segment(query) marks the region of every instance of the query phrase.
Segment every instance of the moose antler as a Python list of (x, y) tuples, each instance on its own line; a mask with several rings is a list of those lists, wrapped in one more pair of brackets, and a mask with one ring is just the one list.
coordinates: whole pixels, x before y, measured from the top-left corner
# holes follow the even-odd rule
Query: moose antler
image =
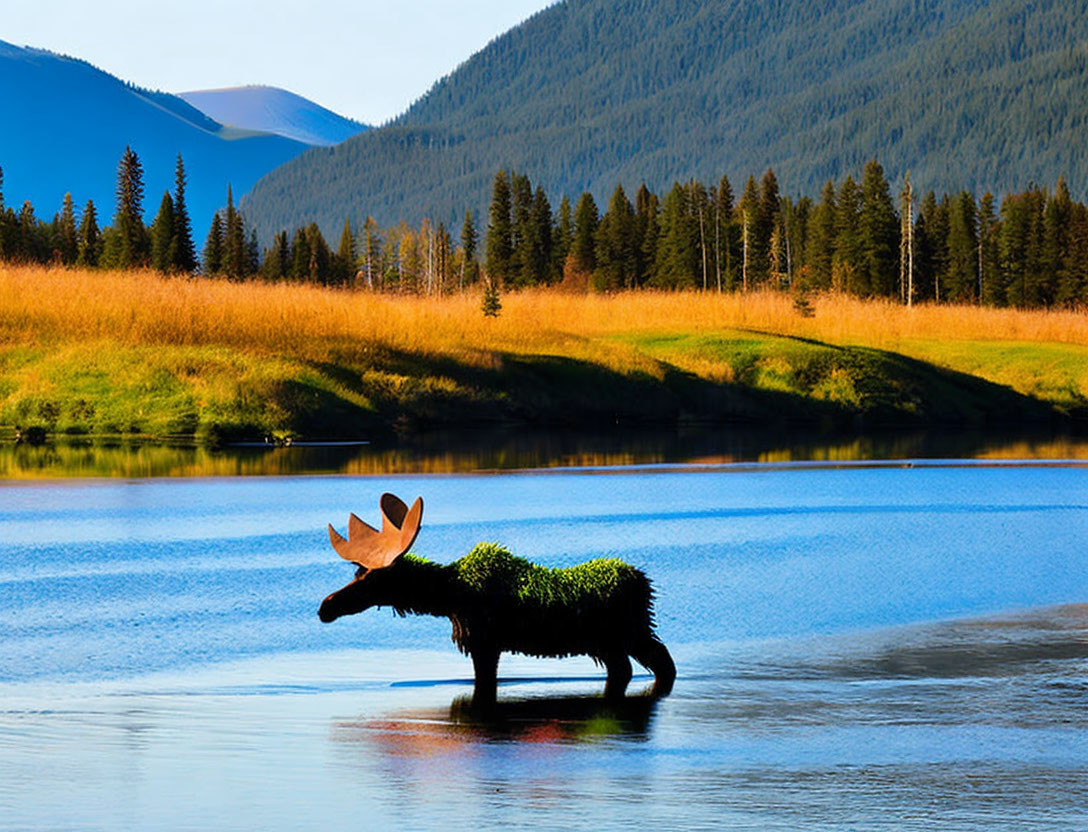
[(352, 513), (349, 518), (349, 539), (344, 538), (329, 524), (330, 541), (337, 553), (343, 558), (371, 570), (388, 567), (398, 558), (410, 549), (420, 530), (423, 506), (422, 498), (417, 498), (410, 510), (402, 500), (390, 493), (384, 493), (380, 500), (382, 519), (382, 528), (380, 532)]

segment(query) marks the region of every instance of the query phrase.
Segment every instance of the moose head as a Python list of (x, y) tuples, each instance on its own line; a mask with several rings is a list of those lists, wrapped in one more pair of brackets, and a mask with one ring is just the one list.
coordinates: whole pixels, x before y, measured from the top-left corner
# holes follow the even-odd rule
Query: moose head
[(418, 534), (421, 526), (423, 505), (422, 498), (417, 498), (411, 508), (392, 493), (384, 493), (379, 501), (383, 528), (379, 531), (357, 517), (354, 513), (350, 514), (347, 539), (341, 536), (330, 523), (328, 528), (330, 540), (335, 551), (344, 559), (358, 566), (355, 578), (348, 585), (326, 597), (319, 608), (319, 619), (327, 623), (345, 615), (357, 613), (379, 604), (389, 603), (388, 580), (389, 568), (410, 549)]

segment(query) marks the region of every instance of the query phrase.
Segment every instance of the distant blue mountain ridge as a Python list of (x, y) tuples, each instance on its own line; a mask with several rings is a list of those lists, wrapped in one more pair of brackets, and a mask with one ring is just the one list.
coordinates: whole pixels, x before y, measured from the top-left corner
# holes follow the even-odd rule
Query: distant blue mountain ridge
[(366, 125), (344, 117), (290, 91), (270, 86), (253, 85), (249, 86), (185, 92), (178, 93), (178, 97), (221, 124), (245, 130), (254, 130), (283, 136), (314, 146), (332, 146), (368, 129)]
[(186, 196), (197, 247), (202, 247), (213, 213), (225, 205), (228, 182), (238, 198), (263, 175), (311, 146), (295, 138), (224, 126), (178, 96), (131, 85), (79, 59), (0, 41), (0, 163), (5, 203), (18, 210), (24, 200), (31, 200), (38, 217), (48, 221), (60, 209), (65, 192), (71, 192), (79, 211), (92, 198), (98, 210), (100, 226), (111, 223), (114, 214), (117, 164), (127, 145), (137, 153), (144, 169), (144, 216), (149, 223), (157, 211), (165, 190), (173, 192), (176, 157), (181, 152), (188, 177)]

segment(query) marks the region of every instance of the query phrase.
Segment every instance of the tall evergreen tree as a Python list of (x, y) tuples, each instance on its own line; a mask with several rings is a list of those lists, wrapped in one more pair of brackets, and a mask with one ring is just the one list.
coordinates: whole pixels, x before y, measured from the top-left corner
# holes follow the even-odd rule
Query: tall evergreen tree
[(579, 198), (574, 210), (574, 231), (570, 247), (569, 259), (576, 270), (590, 275), (596, 267), (595, 237), (599, 221), (598, 208), (591, 194), (585, 191)]
[(915, 229), (916, 245), (916, 288), (919, 299), (940, 300), (946, 293), (948, 258), (949, 201), (946, 195), (940, 202), (931, 189), (924, 196)]
[(124, 269), (140, 266), (147, 262), (150, 253), (148, 235), (143, 222), (142, 200), (144, 191), (142, 166), (137, 154), (127, 145), (118, 166), (116, 195), (117, 207), (113, 225), (116, 235), (116, 244), (111, 254), (109, 265), (114, 268)]
[(635, 283), (640, 286), (648, 282), (651, 276), (655, 257), (658, 232), (658, 199), (643, 182), (636, 194), (635, 207), (634, 238), (631, 243), (635, 249)]
[(192, 228), (185, 198), (187, 180), (181, 153), (177, 157), (175, 169), (175, 189), (173, 197), (174, 225), (173, 262), (173, 270), (185, 273), (192, 273), (196, 268), (196, 256), (194, 243), (192, 237)]
[(835, 289), (853, 294), (864, 295), (868, 293), (865, 255), (860, 228), (860, 217), (862, 201), (862, 192), (852, 177), (848, 175), (840, 187), (836, 202), (836, 221), (835, 250), (832, 272), (832, 284)]
[(574, 228), (573, 214), (569, 198), (563, 194), (560, 203), (555, 232), (553, 239), (553, 274), (561, 276), (573, 240)]
[(100, 232), (97, 223), (97, 217), (96, 208), (92, 200), (88, 200), (84, 209), (79, 227), (78, 242), (77, 264), (84, 267), (93, 268), (99, 264), (101, 249)]
[(772, 169), (768, 168), (761, 180), (759, 204), (749, 241), (749, 280), (754, 277), (756, 284), (763, 284), (768, 280), (770, 271), (771, 239), (780, 222), (780, 197), (777, 179)]
[(539, 245), (537, 238), (537, 228), (533, 220), (533, 189), (528, 176), (514, 172), (511, 176), (512, 214), (512, 249), (509, 286), (528, 286), (536, 283), (535, 262), (535, 255)]
[(40, 223), (35, 214), (33, 206), (30, 200), (25, 200), (18, 216), (17, 222), (18, 234), (15, 250), (15, 259), (22, 262), (35, 263), (43, 263), (47, 258), (47, 253), (40, 227)]
[(530, 274), (534, 284), (547, 284), (553, 276), (552, 268), (553, 248), (552, 213), (551, 205), (543, 188), (538, 186), (535, 191), (531, 210), (532, 246), (530, 250)]
[(1066, 306), (1084, 305), (1088, 300), (1088, 206), (1080, 202), (1072, 204), (1069, 220), (1069, 228), (1067, 238), (1067, 251), (1057, 301)]
[(948, 300), (955, 303), (970, 303), (976, 299), (978, 282), (978, 244), (976, 207), (973, 195), (966, 190), (949, 201), (948, 262), (946, 290)]
[(727, 176), (722, 175), (714, 195), (714, 230), (713, 234), (714, 250), (715, 276), (718, 289), (733, 290), (737, 283), (736, 267), (737, 259), (737, 231), (733, 217), (734, 211), (732, 186)]
[(203, 253), (202, 271), (207, 276), (213, 276), (221, 273), (223, 269), (224, 245), (224, 229), (222, 219), (218, 211), (213, 215)]
[(290, 245), (286, 231), (282, 230), (274, 235), (271, 248), (266, 251), (260, 269), (262, 275), (268, 280), (283, 280), (287, 278), (291, 270)]
[(70, 192), (65, 194), (58, 223), (58, 228), (54, 243), (64, 265), (71, 265), (75, 263), (78, 256), (79, 242), (72, 196)]
[(740, 228), (741, 274), (741, 287), (744, 292), (757, 285), (761, 274), (761, 258), (758, 249), (759, 226), (762, 209), (760, 193), (754, 177), (750, 175), (736, 209)]
[(512, 278), (512, 263), (513, 247), (511, 215), (511, 198), (510, 181), (505, 171), (501, 170), (496, 175), (493, 186), (485, 244), (486, 268), (489, 279), (494, 280), (503, 285), (508, 284)]
[(1065, 271), (1069, 250), (1069, 227), (1073, 204), (1065, 178), (1060, 176), (1053, 195), (1047, 199), (1043, 220), (1043, 240), (1040, 291), (1040, 302), (1047, 305), (1056, 301), (1061, 293), (1060, 286), (1066, 283)]
[(652, 284), (660, 288), (693, 288), (701, 283), (701, 276), (698, 222), (691, 210), (690, 190), (675, 182), (664, 200), (660, 217), (660, 226)]
[(634, 240), (635, 213), (622, 187), (618, 184), (611, 198), (608, 209), (598, 225), (595, 241), (596, 268), (594, 274), (594, 283), (598, 289), (608, 290), (634, 286), (637, 265)]
[(998, 222), (993, 194), (987, 191), (980, 200), (978, 212), (979, 256), (979, 289), (980, 301), (984, 304), (995, 306), (1003, 305), (1004, 299), (1004, 283), (999, 267), (998, 234)]
[(234, 205), (231, 185), (228, 183), (226, 212), (224, 222), (224, 234), (221, 270), (229, 278), (235, 280), (245, 277), (247, 273), (246, 238), (243, 218)]
[(869, 294), (885, 297), (898, 295), (899, 221), (882, 166), (873, 159), (865, 165), (863, 176), (858, 231), (862, 259), (855, 291), (860, 294)]
[(345, 218), (344, 224), (334, 262), (334, 282), (340, 285), (347, 285), (354, 281), (356, 267), (356, 258), (355, 241), (349, 219)]
[(462, 252), (461, 266), (459, 274), (458, 288), (462, 289), (466, 284), (472, 284), (476, 282), (478, 275), (478, 265), (476, 259), (478, 236), (472, 212), (471, 210), (466, 210), (462, 224), (460, 240)]
[(822, 290), (830, 289), (832, 285), (833, 264), (835, 251), (838, 209), (836, 190), (833, 181), (828, 181), (822, 189), (820, 201), (813, 210), (810, 225), (810, 230), (804, 252), (804, 274), (803, 285), (807, 288)]
[(159, 211), (154, 220), (151, 229), (151, 264), (154, 269), (163, 273), (171, 273), (175, 270), (176, 254), (175, 246), (178, 242), (175, 226), (176, 219), (173, 200), (168, 192), (164, 192)]

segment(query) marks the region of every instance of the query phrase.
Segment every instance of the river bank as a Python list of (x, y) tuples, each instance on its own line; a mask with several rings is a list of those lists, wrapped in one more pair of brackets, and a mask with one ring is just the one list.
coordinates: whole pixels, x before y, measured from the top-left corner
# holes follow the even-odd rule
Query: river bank
[[(565, 295), (549, 290), (506, 295), (499, 319), (484, 319), (475, 294), (419, 298), (276, 284), (235, 284), (211, 280), (164, 278), (147, 272), (107, 273), (4, 267), (0, 271), (0, 426), (10, 436), (127, 436), (196, 439), (210, 445), (246, 439), (365, 439), (442, 428), (524, 425), (590, 428), (619, 425), (675, 426), (692, 423), (848, 427), (1023, 424), (1080, 418), (1088, 409), (1088, 321), (1074, 313), (948, 307), (914, 308), (838, 296), (815, 297), (802, 315), (788, 293), (721, 295), (643, 292), (611, 295)], [(45, 285), (55, 301), (42, 305), (30, 290)]]

